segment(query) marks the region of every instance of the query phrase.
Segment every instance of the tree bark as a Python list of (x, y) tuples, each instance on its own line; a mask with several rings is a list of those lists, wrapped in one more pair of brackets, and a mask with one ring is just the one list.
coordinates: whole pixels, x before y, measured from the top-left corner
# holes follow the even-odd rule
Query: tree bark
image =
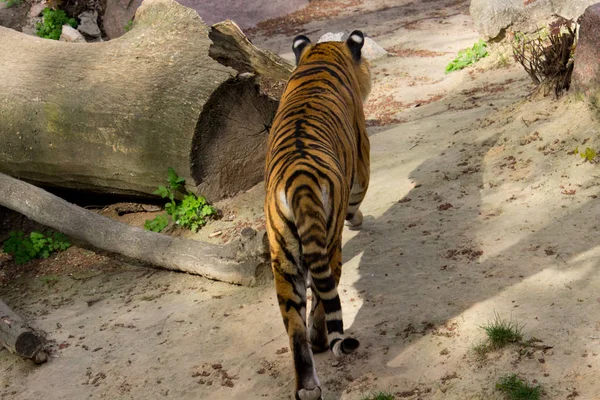
[(69, 236), (86, 242), (95, 247), (120, 254), (168, 269), (200, 275), (210, 279), (241, 285), (251, 286), (264, 277), (266, 266), (263, 257), (262, 236), (258, 235), (227, 245), (217, 245), (172, 237), (123, 224), (74, 205), (37, 187), (0, 173), (0, 205), (18, 212), (37, 222), (57, 230)]
[(19, 316), (15, 313), (0, 299), (0, 343), (11, 352), (16, 354), (24, 358), (30, 359), (37, 363), (42, 363), (47, 361), (47, 355), (44, 350), (44, 342), (40, 335), (34, 330)]
[(189, 190), (205, 196), (212, 201), (246, 190), (262, 180), (267, 130), (278, 103), (261, 91), (253, 74), (239, 76), (234, 69), (221, 65), (209, 56), (209, 29), (195, 12), (170, 0), (145, 0), (136, 13), (133, 29), (118, 39), (101, 43), (68, 43), (33, 37), (0, 26), (0, 55), (0, 70), (4, 72), (0, 85), (0, 171), (37, 184), (108, 193), (147, 196), (166, 180), (168, 167), (173, 167), (186, 181)]

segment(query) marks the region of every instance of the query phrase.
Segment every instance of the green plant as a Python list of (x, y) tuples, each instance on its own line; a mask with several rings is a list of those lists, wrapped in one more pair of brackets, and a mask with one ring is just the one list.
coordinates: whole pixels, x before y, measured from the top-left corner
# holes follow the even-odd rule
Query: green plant
[(487, 56), (488, 54), (487, 48), (487, 44), (481, 39), (471, 47), (460, 51), (459, 52), (456, 58), (447, 65), (445, 70), (446, 74), (455, 71), (463, 69), (468, 66)]
[(481, 327), (487, 334), (491, 349), (499, 349), (511, 343), (516, 343), (522, 341), (522, 331), (523, 325), (519, 325), (517, 321), (512, 321), (512, 319), (508, 321), (502, 319), (498, 313), (495, 313), (495, 317), (493, 319), (489, 320), (487, 325)]
[(126, 24), (125, 26), (124, 24), (124, 28), (126, 32), (130, 31), (133, 27), (133, 20), (130, 19)]
[[(218, 211), (208, 203), (205, 197), (183, 191), (183, 197), (181, 201), (176, 199), (176, 194), (181, 191), (186, 179), (178, 176), (173, 168), (169, 168), (167, 181), (169, 186), (160, 186), (153, 193), (159, 195), (165, 199), (169, 199), (169, 202), (165, 204), (165, 211), (170, 215), (174, 222), (178, 225), (196, 232), (206, 224), (208, 217), (216, 215)], [(161, 232), (168, 224), (167, 216), (159, 215), (153, 220), (146, 221), (145, 228), (157, 232)]]
[(510, 400), (538, 400), (541, 393), (541, 385), (531, 386), (518, 377), (515, 373), (501, 378), (496, 385), (496, 389), (505, 393)]
[(57, 232), (50, 232), (45, 235), (38, 232), (33, 232), (27, 236), (21, 231), (17, 232), (13, 231), (3, 245), (3, 251), (13, 256), (16, 264), (20, 265), (24, 264), (33, 259), (38, 258), (44, 259), (49, 257), (53, 252), (66, 250), (71, 245), (67, 237), (61, 233)]
[(73, 18), (69, 18), (63, 10), (53, 9), (47, 7), (42, 11), (43, 17), (43, 22), (36, 25), (37, 35), (41, 37), (55, 40), (59, 40), (62, 30), (62, 25), (69, 25), (75, 29), (77, 26), (77, 21)]
[(361, 400), (394, 400), (394, 394), (390, 392), (384, 391), (381, 391), (372, 393), (361, 398)]
[(573, 152), (575, 154), (579, 154), (581, 158), (585, 159), (586, 161), (591, 162), (595, 159), (597, 155), (596, 151), (588, 147), (585, 148), (587, 149), (583, 152), (579, 152), (579, 150), (577, 146)]
[(183, 199), (180, 204), (171, 208), (171, 213), (170, 213), (176, 224), (189, 229), (195, 232), (204, 225), (206, 224), (207, 217), (214, 215), (218, 212), (213, 206), (209, 205), (204, 197), (193, 194), (188, 194)]
[(18, 5), (22, 4), (23, 0), (0, 0), (0, 2), (6, 3), (6, 8), (10, 8), (14, 6), (18, 6)]
[(167, 227), (169, 222), (168, 218), (164, 214), (160, 214), (160, 215), (155, 216), (155, 218), (151, 220), (146, 220), (144, 226), (145, 229), (148, 230), (155, 232), (160, 232), (165, 228)]

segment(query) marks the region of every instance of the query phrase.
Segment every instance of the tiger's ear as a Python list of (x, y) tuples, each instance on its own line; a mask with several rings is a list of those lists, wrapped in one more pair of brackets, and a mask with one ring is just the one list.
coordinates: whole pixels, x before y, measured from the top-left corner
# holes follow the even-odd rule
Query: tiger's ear
[(355, 61), (359, 62), (361, 59), (361, 50), (364, 44), (364, 36), (362, 32), (358, 30), (356, 30), (351, 33), (346, 42), (347, 45)]
[(294, 38), (292, 47), (295, 55), (296, 57), (296, 65), (298, 65), (304, 50), (311, 42), (309, 38), (303, 35), (299, 35)]

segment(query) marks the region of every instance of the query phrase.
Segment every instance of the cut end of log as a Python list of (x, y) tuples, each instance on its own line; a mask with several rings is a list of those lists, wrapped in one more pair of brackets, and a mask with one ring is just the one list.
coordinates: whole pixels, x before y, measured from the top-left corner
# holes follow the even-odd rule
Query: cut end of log
[[(31, 331), (27, 331), (20, 334), (17, 338), (15, 342), (15, 350), (17, 354), (25, 358), (31, 359), (37, 362), (36, 359), (37, 356), (40, 352), (45, 354), (43, 350), (43, 343), (40, 337)], [(45, 357), (41, 356), (40, 355), (40, 359)]]
[(225, 81), (218, 89), (214, 91), (204, 106), (195, 130), (190, 155), (191, 175), (197, 186), (193, 189), (197, 194), (206, 196), (209, 200), (232, 196), (243, 190), (247, 190), (263, 179), (266, 141), (269, 129), (264, 121), (271, 121), (277, 108), (277, 102), (262, 92), (253, 74), (243, 74)]

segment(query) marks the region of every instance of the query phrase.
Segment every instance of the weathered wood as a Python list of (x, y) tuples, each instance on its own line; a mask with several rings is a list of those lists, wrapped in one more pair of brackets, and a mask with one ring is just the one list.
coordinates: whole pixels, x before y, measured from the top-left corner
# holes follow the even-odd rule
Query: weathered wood
[(42, 363), (47, 361), (47, 355), (44, 350), (44, 342), (41, 336), (24, 321), (20, 316), (15, 313), (0, 299), (0, 343), (11, 352), (25, 358), (30, 359), (37, 363)]
[(66, 43), (30, 36), (0, 26), (0, 54), (9, 56), (0, 56), (0, 71), (7, 71), (0, 81), (0, 172), (45, 185), (119, 194), (149, 196), (166, 179), (168, 167), (173, 167), (186, 181), (189, 190), (204, 195), (212, 201), (248, 189), (263, 179), (265, 136), (278, 103), (260, 91), (254, 75), (240, 77), (234, 69), (221, 65), (209, 56), (209, 29), (195, 12), (171, 0), (145, 0), (137, 11), (133, 28), (119, 39), (101, 43)]
[(287, 81), (294, 67), (288, 62), (279, 56), (267, 50), (263, 50), (256, 47), (252, 43), (244, 34), (238, 25), (234, 21), (226, 20), (211, 26), (209, 36), (213, 43), (210, 47), (210, 56), (222, 64), (233, 68), (240, 72), (248, 72), (278, 80)]
[[(18, 212), (37, 222), (55, 229), (69, 236), (86, 242), (95, 247), (120, 254), (168, 269), (200, 275), (210, 279), (241, 285), (254, 285), (259, 275), (263, 273), (264, 261), (257, 253), (262, 252), (258, 248), (258, 238), (253, 245), (257, 250), (253, 252), (248, 250), (249, 243), (234, 243), (230, 245), (218, 245), (177, 238), (148, 231), (121, 223), (79, 207), (32, 185), (0, 173), (0, 205)], [(238, 251), (239, 247), (243, 247), (248, 257)]]

